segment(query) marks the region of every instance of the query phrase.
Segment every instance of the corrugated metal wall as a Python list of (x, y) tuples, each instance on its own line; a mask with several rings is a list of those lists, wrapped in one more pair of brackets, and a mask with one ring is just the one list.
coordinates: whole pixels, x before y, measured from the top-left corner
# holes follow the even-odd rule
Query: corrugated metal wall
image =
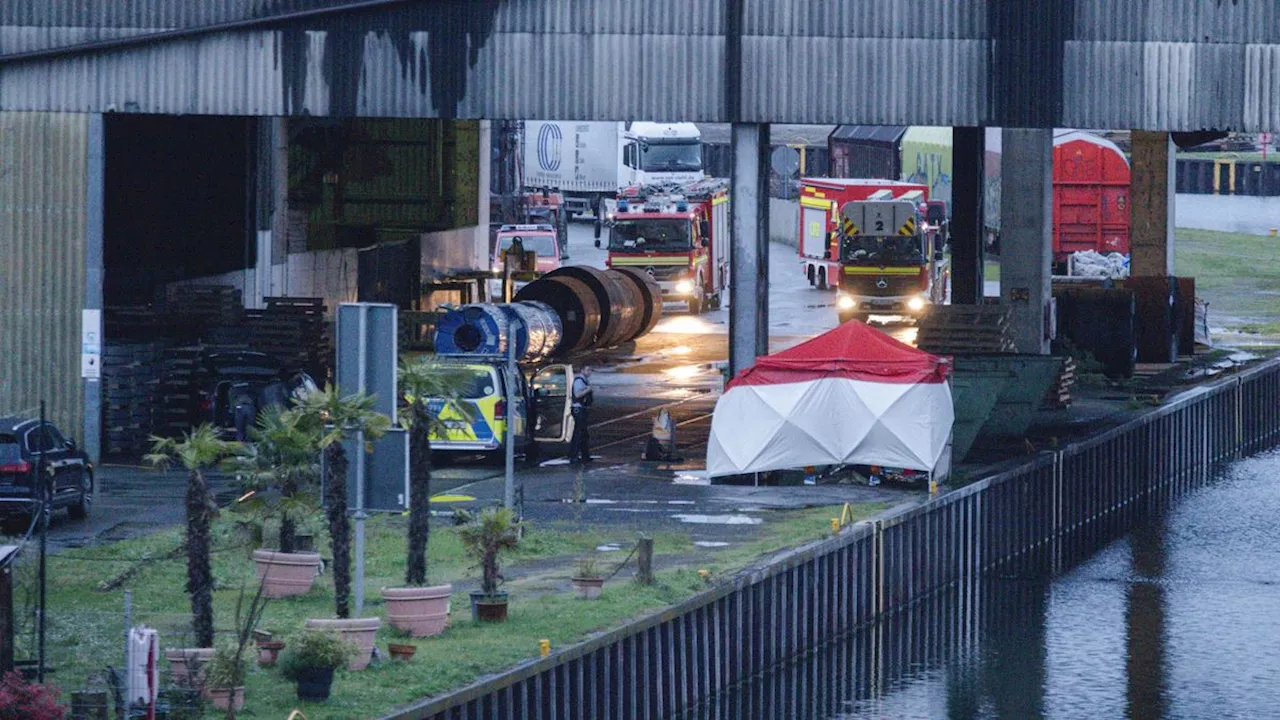
[(48, 415), (72, 437), (80, 438), (83, 416), (83, 395), (80, 374), (80, 328), (85, 289), (86, 187), (88, 115), (0, 112), (0, 339), (0, 412), (34, 412), (43, 398), (48, 404)]
[[(45, 0), (15, 0), (0, 11), (0, 109), (268, 115), (506, 118), (551, 117), (587, 120), (730, 121), (725, 90), (730, 0), (441, 0), (397, 3), (243, 30), (192, 36), (101, 53), (15, 64), (4, 62), (3, 54), (170, 28), (186, 29), (331, 7), (339, 0), (140, 0), (129, 2), (50, 3)], [(1270, 130), (1280, 126), (1280, 10), (1275, 0), (1051, 0), (1036, 3), (988, 0), (732, 0), (742, 5), (742, 119), (778, 123), (1053, 126), (1171, 130)]]

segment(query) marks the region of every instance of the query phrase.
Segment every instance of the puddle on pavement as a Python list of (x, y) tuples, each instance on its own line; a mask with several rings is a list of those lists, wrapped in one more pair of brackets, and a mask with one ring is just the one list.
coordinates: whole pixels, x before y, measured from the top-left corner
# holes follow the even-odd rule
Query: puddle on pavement
[(597, 552), (615, 552), (621, 550), (621, 546), (616, 544), (607, 544), (595, 547)]
[(618, 500), (602, 499), (588, 498), (585, 502), (590, 505), (606, 505), (617, 504)]
[(717, 541), (695, 541), (693, 543), (696, 547), (707, 548), (715, 548), (726, 547), (730, 545), (730, 542)]
[(671, 500), (666, 503), (672, 505), (693, 505), (697, 502), (690, 500)]
[(692, 379), (705, 371), (704, 366), (698, 365), (686, 365), (667, 369), (662, 372), (671, 379), (680, 380)]
[(677, 514), (672, 517), (686, 523), (695, 524), (745, 525), (754, 525), (761, 524), (764, 520), (744, 515), (712, 515), (690, 514)]
[(676, 474), (673, 478), (673, 484), (694, 485), (711, 485), (710, 479), (705, 473), (695, 472), (682, 472)]

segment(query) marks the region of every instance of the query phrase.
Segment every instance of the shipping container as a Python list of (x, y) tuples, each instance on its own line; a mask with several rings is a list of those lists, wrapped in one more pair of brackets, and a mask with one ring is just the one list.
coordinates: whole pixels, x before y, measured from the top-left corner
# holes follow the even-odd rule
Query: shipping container
[(838, 178), (853, 178), (899, 180), (902, 172), (901, 142), (908, 128), (904, 126), (843, 125), (836, 128), (828, 138), (831, 175)]
[(1059, 131), (1055, 133), (1053, 157), (1053, 247), (1055, 264), (1063, 265), (1071, 253), (1085, 251), (1129, 254), (1129, 202), (1130, 168), (1126, 157), (1114, 143), (1092, 134), (1078, 131)]

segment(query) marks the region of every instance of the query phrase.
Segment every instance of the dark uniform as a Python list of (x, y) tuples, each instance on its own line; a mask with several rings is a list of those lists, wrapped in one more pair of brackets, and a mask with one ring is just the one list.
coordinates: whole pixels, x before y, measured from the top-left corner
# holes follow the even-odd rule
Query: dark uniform
[(593, 397), (593, 391), (586, 377), (578, 375), (573, 380), (571, 412), (574, 422), (574, 427), (569, 446), (569, 458), (571, 463), (590, 462), (589, 417), (588, 409), (592, 403)]

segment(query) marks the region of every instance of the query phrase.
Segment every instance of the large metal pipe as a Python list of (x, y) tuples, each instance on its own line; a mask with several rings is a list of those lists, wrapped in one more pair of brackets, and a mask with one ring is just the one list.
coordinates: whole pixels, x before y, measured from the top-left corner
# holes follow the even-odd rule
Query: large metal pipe
[(599, 349), (615, 346), (625, 341), (628, 332), (634, 334), (640, 313), (638, 293), (619, 275), (595, 268), (583, 266), (566, 266), (548, 273), (543, 278), (555, 278), (568, 277), (582, 282), (594, 293), (600, 309), (600, 326), (592, 348)]
[(633, 283), (641, 295), (643, 303), (643, 310), (640, 331), (629, 340), (634, 340), (652, 331), (662, 317), (663, 301), (661, 289), (656, 280), (646, 272), (634, 267), (623, 267), (615, 270)]
[(560, 318), (553, 308), (540, 302), (526, 302), (506, 305), (472, 304), (446, 313), (437, 327), (435, 345), (437, 353), (449, 355), (468, 354), (506, 356), (509, 345), (514, 347), (514, 356), (520, 361), (537, 361), (549, 358), (558, 350), (562, 335)]
[(575, 278), (567, 277), (543, 277), (528, 284), (518, 292), (515, 299), (519, 301), (539, 301), (551, 307), (560, 318), (562, 337), (556, 354), (561, 356), (588, 350), (594, 346), (599, 330), (602, 314), (596, 295), (588, 286)]

